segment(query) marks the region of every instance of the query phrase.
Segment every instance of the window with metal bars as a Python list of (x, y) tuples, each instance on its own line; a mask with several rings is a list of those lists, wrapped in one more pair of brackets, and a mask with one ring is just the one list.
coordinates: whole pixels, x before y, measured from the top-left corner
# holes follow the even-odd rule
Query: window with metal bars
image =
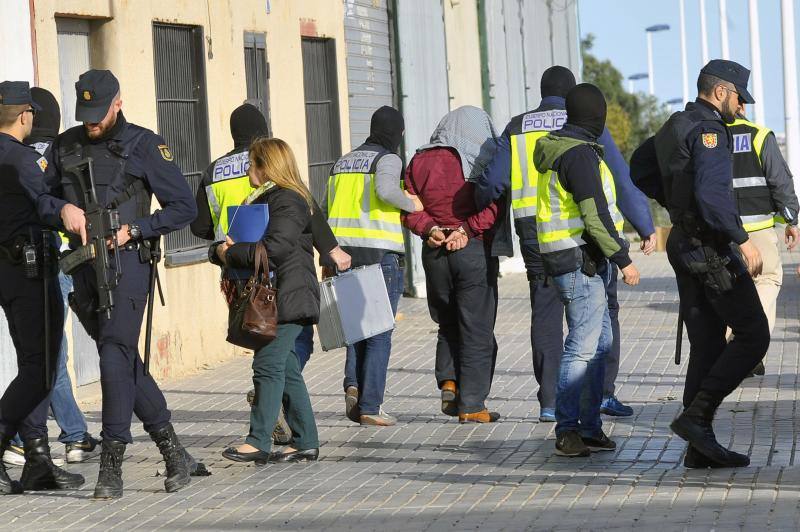
[(338, 84), (335, 41), (331, 39), (303, 38), (302, 43), (308, 160), (309, 168), (309, 188), (318, 202), (322, 202), (329, 172), (332, 166), (341, 155), (341, 135), (338, 98)]
[[(203, 36), (202, 27), (153, 23), (153, 34), (158, 130), (172, 149), (176, 161), (194, 193), (197, 189), (204, 171), (210, 163), (205, 70), (203, 54)], [(205, 260), (208, 241), (195, 237), (187, 227), (166, 236), (165, 241), (167, 265), (174, 265)]]
[(247, 102), (257, 107), (265, 117), (267, 122), (268, 134), (272, 135), (269, 107), (269, 87), (268, 83), (270, 70), (266, 52), (266, 34), (245, 32), (244, 37), (244, 52)]

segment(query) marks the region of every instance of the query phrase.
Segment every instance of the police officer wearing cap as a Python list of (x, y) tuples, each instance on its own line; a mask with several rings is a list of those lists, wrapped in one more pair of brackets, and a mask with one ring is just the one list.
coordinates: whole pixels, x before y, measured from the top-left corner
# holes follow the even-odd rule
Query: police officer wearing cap
[[(682, 315), (691, 345), (683, 402), (684, 410), (671, 424), (672, 431), (689, 443), (684, 463), (688, 467), (741, 467), (749, 464), (749, 457), (727, 449), (717, 442), (712, 425), (713, 417), (722, 400), (736, 388), (765, 355), (769, 345), (769, 327), (753, 281), (762, 269), (762, 258), (756, 246), (751, 242), (739, 216), (732, 189), (732, 140), (726, 124), (733, 124), (740, 99), (747, 104), (755, 102), (747, 90), (749, 70), (732, 61), (712, 60), (701, 70), (697, 83), (699, 96), (682, 111), (673, 114), (655, 136), (655, 154), (662, 179), (666, 203), (673, 225), (667, 244), (668, 257), (676, 275)], [(730, 342), (726, 342), (726, 328), (730, 328), (735, 336)]]
[[(152, 377), (145, 374), (138, 348), (139, 335), (147, 302), (151, 265), (149, 253), (160, 237), (187, 225), (197, 216), (194, 198), (164, 139), (151, 131), (128, 122), (123, 114), (119, 82), (109, 70), (91, 70), (81, 75), (75, 86), (77, 95), (76, 120), (84, 123), (60, 134), (53, 145), (51, 191), (39, 201), (40, 212), (52, 223), (62, 225), (70, 235), (73, 248), (86, 240), (86, 223), (83, 200), (69, 179), (61, 162), (66, 158), (92, 158), (98, 201), (107, 206), (118, 205), (121, 226), (118, 234), (121, 278), (113, 293), (115, 304), (109, 316), (97, 312), (98, 289), (93, 265), (89, 262), (74, 274), (74, 308), (81, 322), (98, 344), (103, 397), (102, 426), (103, 443), (100, 472), (94, 494), (95, 498), (119, 498), (122, 494), (121, 465), (126, 444), (133, 443), (130, 429), (132, 412), (140, 419), (164, 458), (167, 470), (165, 484), (166, 492), (176, 491), (188, 484), (193, 460), (181, 445), (170, 422), (171, 415), (162, 392)], [(152, 194), (162, 208), (150, 214)]]
[[(84, 483), (84, 476), (69, 473), (55, 466), (51, 460), (46, 428), (47, 414), (50, 401), (48, 379), (52, 385), (53, 374), (45, 375), (45, 358), (57, 352), (61, 341), (64, 316), (59, 298), (54, 296), (60, 292), (57, 278), (51, 274), (44, 281), (44, 226), (36, 211), (37, 200), (44, 188), (44, 175), (48, 162), (35, 149), (21, 142), (31, 133), (34, 114), (41, 108), (32, 101), (28, 82), (7, 81), (0, 83), (0, 304), (7, 318), (10, 334), (16, 349), (18, 373), (0, 399), (0, 456), (18, 431), (24, 442), (26, 461), (19, 484), (11, 481), (0, 460), (0, 494), (18, 493), (22, 490), (75, 489)], [(45, 282), (49, 283), (48, 289), (54, 297), (49, 299), (49, 324), (45, 320)], [(45, 345), (45, 336), (50, 338), (50, 346)], [(56, 249), (47, 249), (48, 253), (55, 255)], [(44, 332), (49, 325), (49, 336)]]

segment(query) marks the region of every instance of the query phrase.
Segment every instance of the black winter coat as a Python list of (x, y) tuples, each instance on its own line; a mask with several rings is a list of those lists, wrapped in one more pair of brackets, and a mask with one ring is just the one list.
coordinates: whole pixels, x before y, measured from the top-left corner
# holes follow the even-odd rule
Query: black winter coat
[[(276, 186), (267, 191), (252, 203), (269, 204), (269, 221), (268, 230), (262, 240), (267, 249), (270, 271), (275, 272), (279, 323), (294, 323), (304, 325), (316, 324), (319, 319), (320, 300), (318, 283), (313, 259), (312, 240), (312, 220), (310, 208), (303, 197), (294, 191)], [(236, 243), (227, 250), (226, 258), (228, 267), (253, 269), (255, 265), (255, 243)]]

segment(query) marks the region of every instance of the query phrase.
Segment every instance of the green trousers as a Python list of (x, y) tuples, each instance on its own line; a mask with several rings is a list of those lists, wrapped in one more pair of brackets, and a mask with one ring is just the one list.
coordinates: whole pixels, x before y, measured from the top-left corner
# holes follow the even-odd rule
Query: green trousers
[(256, 352), (252, 363), (255, 397), (251, 407), (250, 430), (245, 442), (263, 451), (270, 452), (272, 444), (272, 432), (277, 421), (281, 405), (283, 404), (287, 421), (293, 433), (293, 439), (290, 445), (299, 450), (318, 448), (319, 442), (317, 429), (307, 389), (300, 370), (298, 359), (294, 352), (296, 339), (302, 330), (302, 326), (294, 324), (282, 324), (278, 326), (277, 337), (269, 344)]

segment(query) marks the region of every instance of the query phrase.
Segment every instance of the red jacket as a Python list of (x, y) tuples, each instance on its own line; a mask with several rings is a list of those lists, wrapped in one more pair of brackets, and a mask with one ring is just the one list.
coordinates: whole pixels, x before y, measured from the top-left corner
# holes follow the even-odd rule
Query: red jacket
[(494, 202), (480, 212), (476, 209), (474, 198), (474, 187), (472, 183), (465, 181), (460, 158), (454, 149), (442, 147), (430, 149), (417, 153), (412, 159), (405, 173), (405, 188), (412, 194), (418, 195), (424, 207), (424, 211), (412, 213), (403, 213), (402, 218), (404, 225), (414, 233), (425, 238), (434, 226), (454, 228), (462, 226), (470, 238), (475, 237), (483, 240), (485, 235), (489, 239), (498, 214), (498, 206)]

